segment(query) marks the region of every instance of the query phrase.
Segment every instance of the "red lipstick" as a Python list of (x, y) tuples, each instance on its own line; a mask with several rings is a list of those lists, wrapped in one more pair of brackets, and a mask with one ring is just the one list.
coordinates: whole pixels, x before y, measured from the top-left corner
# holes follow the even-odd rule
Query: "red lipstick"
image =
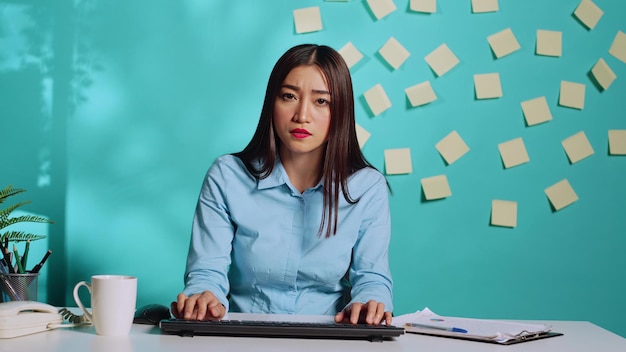
[(295, 138), (302, 139), (307, 137), (311, 135), (311, 133), (305, 129), (297, 128), (290, 131), (290, 132)]

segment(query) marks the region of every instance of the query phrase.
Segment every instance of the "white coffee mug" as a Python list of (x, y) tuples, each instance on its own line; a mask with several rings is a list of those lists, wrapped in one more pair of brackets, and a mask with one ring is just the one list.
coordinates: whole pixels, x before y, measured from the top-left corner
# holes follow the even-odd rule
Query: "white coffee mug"
[[(132, 276), (114, 275), (95, 275), (91, 277), (91, 283), (84, 281), (77, 283), (73, 291), (73, 295), (77, 305), (81, 308), (85, 315), (93, 324), (98, 335), (109, 336), (119, 336), (128, 335), (132, 325), (136, 307), (137, 278)], [(81, 286), (87, 287), (91, 296), (91, 313), (87, 310), (79, 298), (78, 291)]]

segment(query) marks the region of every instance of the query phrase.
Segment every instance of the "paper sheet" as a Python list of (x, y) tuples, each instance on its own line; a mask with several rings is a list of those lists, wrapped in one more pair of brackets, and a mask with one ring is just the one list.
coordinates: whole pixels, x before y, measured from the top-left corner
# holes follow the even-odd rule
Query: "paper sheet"
[(552, 115), (546, 100), (545, 96), (536, 98), (521, 102), (521, 105), (527, 125), (531, 126), (549, 121), (552, 119)]
[(429, 81), (426, 81), (410, 87), (405, 89), (405, 93), (410, 102), (412, 107), (424, 105), (436, 101), (437, 97)]
[(545, 189), (544, 191), (555, 210), (558, 211), (567, 206), (570, 205), (578, 200), (578, 196), (573, 189), (567, 179), (564, 179)]
[(391, 107), (391, 103), (381, 84), (377, 84), (364, 93), (364, 96), (374, 116), (377, 116), (386, 110)]
[(379, 51), (381, 55), (387, 62), (391, 66), (395, 69), (397, 69), (409, 58), (410, 54), (408, 50), (400, 43), (393, 37), (390, 37), (388, 40)]
[(358, 124), (355, 124), (355, 126), (357, 137), (358, 142), (361, 149), (363, 148), (366, 142), (367, 142), (371, 135), (371, 133)]
[(444, 43), (437, 48), (425, 57), (425, 60), (438, 77), (442, 76), (454, 67), (460, 62), (454, 53), (450, 50), (448, 46)]
[(561, 81), (560, 90), (559, 101), (559, 105), (566, 107), (574, 108), (581, 110), (584, 108), (585, 98), (585, 84), (573, 82), (565, 81)]
[(536, 54), (538, 55), (558, 57), (562, 56), (562, 32), (558, 31), (543, 30), (539, 29), (541, 30), (537, 30), (536, 49)]
[(384, 150), (385, 168), (386, 174), (390, 175), (395, 174), (408, 174), (412, 172), (412, 166), (410, 148), (399, 148), (397, 149), (388, 149)]
[(411, 11), (426, 13), (434, 13), (436, 12), (437, 2), (436, 0), (411, 0), (410, 3), (409, 7)]
[(594, 29), (604, 12), (594, 3), (590, 0), (582, 0), (574, 11), (574, 15), (589, 29)]
[(293, 13), (296, 31), (298, 34), (318, 31), (323, 29), (322, 21), (320, 11), (320, 9), (317, 5), (313, 7), (304, 8), (293, 10)]
[(491, 221), (491, 225), (497, 226), (508, 227), (516, 227), (517, 223), (517, 211), (518, 203), (514, 201), (501, 200), (497, 200), (493, 199), (492, 202)]
[(452, 195), (451, 191), (446, 175), (439, 175), (425, 178), (423, 178), (420, 180), (425, 199), (430, 200), (440, 199), (448, 197)]
[(523, 164), (529, 162), (529, 157), (522, 138), (520, 137), (498, 144), (498, 148), (505, 168), (509, 168)]
[(379, 20), (387, 16), (393, 12), (397, 9), (395, 3), (391, 0), (367, 0), (367, 3), (374, 16)]
[(626, 130), (609, 130), (608, 133), (609, 147), (609, 151), (610, 155), (626, 155)]
[(497, 12), (499, 9), (498, 0), (472, 0), (471, 5), (472, 3), (472, 13), (476, 13)]
[(349, 69), (351, 68), (359, 62), (363, 58), (363, 54), (350, 42), (348, 42), (341, 48), (338, 51), (346, 63)]
[(623, 31), (618, 31), (610, 48), (609, 53), (622, 62), (626, 63), (626, 33), (622, 32)]
[(594, 154), (594, 151), (583, 130), (569, 137), (562, 141), (562, 145), (566, 152), (571, 164), (577, 163), (577, 162)]
[(457, 131), (453, 131), (450, 133), (436, 144), (436, 148), (447, 163), (448, 165), (452, 164), (468, 152), (470, 149), (464, 141), (460, 136)]
[(609, 87), (617, 77), (616, 75), (604, 60), (600, 58), (591, 70), (593, 76), (597, 83), (601, 86), (602, 90), (608, 89)]
[(413, 313), (399, 316), (393, 318), (393, 325), (400, 326), (413, 323), (431, 326), (446, 327), (457, 327), (466, 330), (468, 335), (490, 338), (498, 342), (502, 342), (513, 339), (517, 336), (527, 333), (535, 333), (549, 331), (550, 328), (543, 324), (535, 324), (511, 322), (499, 320), (465, 318), (457, 317), (450, 317), (437, 315), (428, 308)]
[(503, 96), (499, 73), (488, 73), (486, 74), (475, 74), (474, 77), (475, 94), (477, 99), (487, 99), (498, 98)]
[(489, 36), (487, 39), (494, 54), (497, 58), (501, 58), (510, 54), (522, 48), (510, 28), (504, 30)]

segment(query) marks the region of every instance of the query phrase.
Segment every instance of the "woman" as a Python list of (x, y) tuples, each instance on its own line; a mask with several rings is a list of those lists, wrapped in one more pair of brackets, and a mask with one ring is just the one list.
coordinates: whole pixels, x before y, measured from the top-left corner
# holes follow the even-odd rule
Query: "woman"
[(330, 47), (307, 44), (292, 47), (278, 60), (271, 73), (258, 126), (251, 141), (243, 151), (218, 158), (209, 170), (203, 184), (195, 214), (185, 277), (185, 288), (171, 308), (177, 318), (200, 320), (222, 318), (227, 311), (253, 313), (299, 314), (333, 314), (337, 322), (378, 324), (382, 322), (391, 323), (392, 299), (392, 281), (388, 263), (390, 224), (387, 183), (383, 175), (366, 161), (359, 148), (355, 130), (353, 90), (349, 70), (340, 55)]

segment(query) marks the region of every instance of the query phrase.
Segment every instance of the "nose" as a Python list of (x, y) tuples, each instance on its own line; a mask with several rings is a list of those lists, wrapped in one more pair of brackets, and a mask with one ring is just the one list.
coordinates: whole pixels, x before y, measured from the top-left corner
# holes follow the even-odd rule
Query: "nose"
[(309, 120), (310, 108), (309, 104), (305, 101), (301, 101), (298, 105), (294, 113), (293, 120), (294, 122), (301, 123), (307, 123)]

